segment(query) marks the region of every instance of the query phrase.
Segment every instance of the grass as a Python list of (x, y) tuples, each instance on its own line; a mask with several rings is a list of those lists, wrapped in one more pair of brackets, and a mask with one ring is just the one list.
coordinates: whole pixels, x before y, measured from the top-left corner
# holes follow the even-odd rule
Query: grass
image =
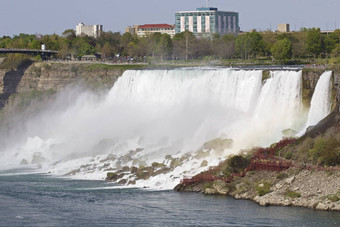
[(100, 69), (113, 70), (111, 69), (121, 70), (126, 71), (124, 70), (141, 69), (146, 67), (146, 65), (129, 64), (123, 65), (112, 65), (96, 63), (97, 64), (91, 64), (87, 66), (86, 67), (86, 68), (91, 69)]
[(288, 174), (286, 173), (280, 173), (277, 175), (277, 179), (281, 180), (287, 178), (288, 176)]
[(332, 202), (336, 202), (340, 200), (339, 196), (335, 194), (336, 195), (331, 195), (327, 196), (327, 199), (331, 201)]
[(208, 182), (206, 182), (203, 187), (205, 191), (207, 188), (212, 188), (212, 183)]
[(270, 191), (271, 183), (266, 181), (258, 183), (256, 187), (256, 191), (259, 196), (262, 196), (269, 193)]
[(289, 190), (287, 191), (286, 192), (286, 196), (290, 197), (291, 198), (297, 198), (301, 197), (301, 194), (300, 193)]

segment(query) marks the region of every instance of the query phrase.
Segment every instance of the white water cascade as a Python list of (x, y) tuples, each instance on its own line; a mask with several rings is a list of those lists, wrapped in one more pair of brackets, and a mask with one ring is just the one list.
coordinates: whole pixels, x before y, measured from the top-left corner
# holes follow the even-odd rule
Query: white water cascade
[[(150, 165), (154, 162), (169, 164), (164, 156), (180, 157), (189, 154), (185, 162), (169, 173), (158, 175), (146, 181), (138, 181), (136, 186), (148, 186), (154, 188), (173, 188), (184, 175), (193, 175), (207, 168), (200, 166), (203, 160), (208, 161), (209, 165), (215, 165), (229, 154), (236, 153), (241, 149), (250, 148), (254, 146), (266, 146), (281, 139), (283, 130), (288, 129), (300, 131), (304, 123), (301, 99), (301, 72), (289, 71), (271, 72), (271, 77), (262, 83), (262, 71), (251, 71), (224, 69), (207, 69), (195, 68), (191, 69), (126, 71), (104, 98), (86, 92), (74, 94), (65, 101), (65, 94), (59, 96), (53, 105), (35, 117), (27, 120), (18, 137), (23, 139), (12, 143), (0, 152), (1, 165), (12, 166), (26, 160), (29, 164), (34, 160), (40, 163), (43, 169), (54, 174), (64, 174), (75, 170), (76, 178), (103, 179), (108, 171), (124, 166)], [(197, 152), (205, 142), (216, 138), (233, 139), (233, 147), (225, 150), (222, 154), (212, 151), (208, 157), (194, 159), (189, 155)]]
[(330, 112), (331, 108), (331, 81), (332, 71), (325, 71), (320, 77), (315, 88), (315, 89), (314, 93), (312, 97), (310, 110), (308, 116), (307, 122), (306, 124), (306, 128), (310, 126), (316, 125), (319, 121), (326, 117)]

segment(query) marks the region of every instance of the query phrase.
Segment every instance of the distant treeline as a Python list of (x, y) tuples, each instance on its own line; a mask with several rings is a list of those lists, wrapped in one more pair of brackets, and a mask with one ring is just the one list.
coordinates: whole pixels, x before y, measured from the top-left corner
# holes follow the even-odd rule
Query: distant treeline
[(340, 30), (335, 30), (335, 33), (322, 34), (320, 29), (314, 28), (309, 29), (303, 29), (298, 32), (284, 33), (270, 32), (257, 32), (255, 31), (237, 35), (239, 36), (227, 35), (222, 36), (215, 34), (211, 39), (203, 38), (198, 38), (188, 31), (177, 34), (172, 38), (166, 34), (155, 33), (146, 37), (141, 37), (134, 36), (129, 33), (121, 34), (117, 32), (104, 32), (99, 38), (87, 37), (76, 37), (74, 29), (65, 30), (61, 36), (55, 34), (51, 35), (45, 35), (41, 37), (35, 35), (21, 34), (13, 37), (5, 36), (0, 39), (0, 48), (17, 48), (40, 49), (42, 44), (45, 44), (47, 49), (59, 51), (58, 58), (65, 59), (72, 55), (78, 57), (100, 53), (102, 60), (111, 60), (117, 56), (127, 56), (135, 58), (153, 57), (153, 59), (162, 60), (179, 59), (183, 60), (208, 58), (211, 59), (271, 59), (284, 62), (294, 59), (340, 57)]

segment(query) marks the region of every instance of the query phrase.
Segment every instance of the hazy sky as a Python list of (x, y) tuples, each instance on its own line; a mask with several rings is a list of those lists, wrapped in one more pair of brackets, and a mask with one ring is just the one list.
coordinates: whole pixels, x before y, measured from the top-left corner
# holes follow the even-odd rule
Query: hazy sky
[[(193, 10), (206, 4), (206, 0), (0, 0), (0, 36), (7, 35), (12, 35), (21, 33), (60, 34), (65, 30), (69, 28), (75, 29), (76, 24), (83, 22), (86, 24), (103, 24), (105, 31), (114, 31), (124, 32), (125, 27), (135, 24), (158, 23), (165, 23), (174, 24), (175, 19), (174, 12), (185, 10)], [(219, 8), (222, 11), (237, 11), (240, 15), (240, 24), (241, 30), (246, 31), (255, 28), (258, 30), (276, 29), (279, 23), (289, 23), (292, 30), (298, 30), (302, 27), (319, 27), (323, 30), (329, 29), (340, 28), (340, 0), (210, 0), (209, 5)]]

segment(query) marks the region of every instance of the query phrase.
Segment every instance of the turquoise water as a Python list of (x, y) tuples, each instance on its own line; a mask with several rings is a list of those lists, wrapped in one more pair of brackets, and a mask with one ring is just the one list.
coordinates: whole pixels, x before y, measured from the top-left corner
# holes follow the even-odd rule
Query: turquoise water
[(170, 191), (154, 191), (139, 189), (122, 189), (114, 188), (114, 185), (103, 181), (91, 181), (73, 180), (53, 177), (48, 175), (33, 173), (28, 170), (13, 170), (9, 171), (0, 171), (0, 226), (340, 226), (340, 213), (336, 212), (315, 211), (310, 209), (289, 207), (261, 207), (251, 201), (237, 200), (221, 196), (206, 196), (202, 194), (190, 193), (181, 193)]

